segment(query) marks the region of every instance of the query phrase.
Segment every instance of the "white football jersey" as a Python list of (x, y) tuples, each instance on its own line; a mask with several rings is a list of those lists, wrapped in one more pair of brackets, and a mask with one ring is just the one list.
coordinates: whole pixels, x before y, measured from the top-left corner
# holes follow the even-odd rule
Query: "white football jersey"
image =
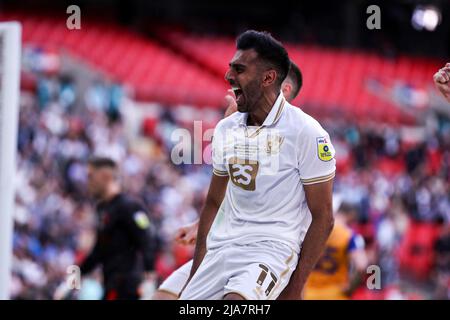
[(289, 245), (295, 252), (299, 253), (301, 245), (311, 222), (311, 214), (307, 205), (303, 186), (327, 181), (335, 177), (335, 153), (328, 134), (315, 119), (288, 103), (281, 92), (261, 127), (247, 126), (247, 113), (237, 112), (222, 120), (216, 126), (212, 143), (213, 163), (213, 174), (220, 176), (230, 176), (225, 196), (208, 236), (207, 245), (209, 249), (215, 248), (232, 243), (246, 244), (259, 241), (278, 241)]

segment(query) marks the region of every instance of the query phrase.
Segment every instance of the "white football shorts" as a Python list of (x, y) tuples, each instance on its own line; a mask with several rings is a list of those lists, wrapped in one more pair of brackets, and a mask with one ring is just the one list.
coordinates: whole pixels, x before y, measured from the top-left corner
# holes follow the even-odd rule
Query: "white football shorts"
[(209, 250), (195, 274), (181, 295), (180, 300), (218, 300), (230, 293), (236, 293), (248, 300), (275, 300), (286, 286), (298, 262), (298, 255), (288, 245), (274, 241), (262, 241), (243, 245), (233, 244)]
[(167, 277), (159, 287), (158, 290), (164, 291), (179, 296), (180, 293), (189, 277), (193, 261), (192, 259), (177, 269), (168, 277)]

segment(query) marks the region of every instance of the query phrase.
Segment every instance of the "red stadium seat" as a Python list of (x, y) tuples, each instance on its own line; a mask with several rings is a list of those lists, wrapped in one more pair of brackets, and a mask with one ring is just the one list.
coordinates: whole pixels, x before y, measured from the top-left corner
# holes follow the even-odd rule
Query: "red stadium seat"
[[(436, 69), (440, 63), (403, 57), (393, 60), (389, 60), (370, 54), (339, 51), (313, 47), (304, 47), (292, 44), (285, 44), (292, 58), (301, 67), (304, 78), (304, 85), (299, 98), (293, 102), (303, 105), (307, 104), (314, 107), (322, 114), (329, 114), (329, 109), (336, 108), (360, 119), (397, 123), (402, 122), (411, 122), (411, 116), (407, 115), (394, 104), (390, 97), (382, 98), (382, 92), (376, 93), (367, 91), (366, 82), (370, 79), (377, 79), (383, 82), (387, 79), (392, 80), (388, 83), (383, 83), (385, 90), (390, 90), (394, 79), (408, 81), (414, 77), (414, 84), (424, 86), (429, 82), (431, 71)], [(177, 30), (170, 31), (166, 29), (161, 36), (168, 40), (173, 46), (197, 62), (202, 64), (218, 75), (223, 75), (227, 68), (228, 61), (234, 53), (235, 47), (234, 39), (207, 37), (201, 37)], [(427, 63), (432, 67), (427, 69)]]
[(191, 62), (184, 57), (169, 50), (148, 39), (113, 25), (90, 21), (84, 21), (82, 31), (70, 31), (59, 27), (61, 22), (49, 16), (44, 16), (37, 18), (24, 13), (8, 14), (1, 14), (0, 20), (15, 18), (23, 23), (23, 39), (25, 43), (31, 43), (41, 46), (52, 46), (69, 52), (106, 74), (125, 83), (136, 87), (137, 97), (164, 102), (171, 104), (182, 104), (188, 101), (193, 104), (201, 106), (207, 104), (211, 107), (220, 107), (227, 88), (221, 77), (212, 76), (210, 72)]
[[(160, 99), (175, 104), (190, 103), (201, 106), (207, 104), (211, 107), (220, 107), (228, 86), (223, 78), (235, 50), (235, 42), (234, 38), (200, 36), (165, 27), (159, 28), (160, 37), (170, 44), (178, 53), (165, 48), (149, 39), (112, 24), (103, 24), (99, 22), (85, 21), (81, 31), (70, 31), (58, 27), (61, 21), (49, 16), (38, 17), (17, 13), (4, 14), (0, 16), (2, 20), (14, 18), (23, 22), (23, 39), (25, 43), (32, 43), (44, 46), (53, 46), (70, 52), (104, 73), (112, 76), (123, 82), (136, 87), (137, 99)], [(389, 60), (371, 54), (297, 45), (288, 43), (286, 46), (292, 58), (302, 69), (304, 80), (303, 88), (295, 103), (303, 106), (317, 114), (329, 115), (336, 111), (342, 116), (378, 121), (397, 123), (411, 121), (411, 117), (399, 108), (389, 94), (395, 81), (402, 81), (419, 89), (426, 89), (434, 71), (441, 64), (435, 61), (402, 57)], [(378, 80), (380, 90), (368, 91), (367, 80)]]
[(398, 256), (401, 270), (403, 270), (420, 279), (425, 279), (429, 274), (434, 262), (434, 244), (439, 234), (440, 226), (430, 223), (424, 223), (412, 222), (409, 227), (403, 239), (398, 251)]

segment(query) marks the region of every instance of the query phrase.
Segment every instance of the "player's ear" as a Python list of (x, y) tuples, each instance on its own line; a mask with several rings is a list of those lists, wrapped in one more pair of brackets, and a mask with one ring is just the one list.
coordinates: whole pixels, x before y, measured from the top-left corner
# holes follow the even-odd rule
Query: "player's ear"
[(263, 73), (263, 86), (269, 86), (273, 84), (276, 80), (278, 75), (277, 74), (276, 70), (272, 69), (269, 69)]
[(282, 91), (285, 98), (288, 98), (290, 95), (292, 91), (292, 84), (288, 82), (284, 82), (282, 86)]

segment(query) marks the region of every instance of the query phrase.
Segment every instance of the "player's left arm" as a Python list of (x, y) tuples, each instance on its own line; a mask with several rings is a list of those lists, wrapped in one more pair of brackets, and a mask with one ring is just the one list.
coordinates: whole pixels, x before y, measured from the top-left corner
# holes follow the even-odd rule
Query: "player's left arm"
[(307, 278), (319, 259), (325, 248), (325, 245), (334, 224), (334, 218), (332, 212), (332, 192), (333, 180), (304, 186), (307, 203), (312, 215), (312, 221), (304, 239), (300, 256), (296, 269), (293, 273), (287, 286), (280, 295), (278, 299), (295, 300), (302, 299), (302, 291)]
[(302, 291), (308, 277), (321, 256), (325, 248), (326, 242), (332, 230), (334, 223), (334, 219), (332, 211), (332, 196), (333, 182), (336, 169), (335, 150), (331, 142), (328, 133), (316, 121), (309, 119), (298, 132), (296, 145), (297, 147), (296, 152), (300, 177), (304, 190), (307, 205), (311, 214), (312, 219), (302, 244), (300, 255), (296, 269), (293, 273), (287, 286), (278, 299), (302, 299)]

